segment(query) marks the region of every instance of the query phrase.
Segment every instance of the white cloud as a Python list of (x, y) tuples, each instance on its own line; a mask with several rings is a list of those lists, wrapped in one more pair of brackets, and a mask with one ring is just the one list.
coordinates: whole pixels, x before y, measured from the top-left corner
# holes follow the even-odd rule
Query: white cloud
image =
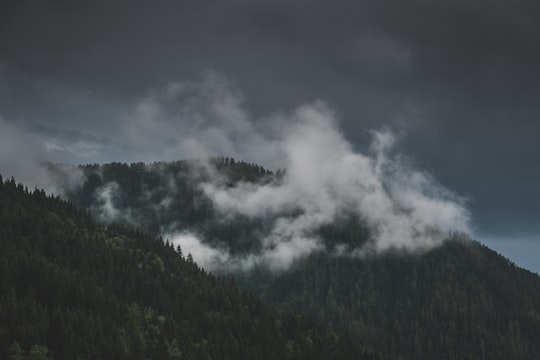
[(225, 251), (214, 248), (205, 244), (194, 234), (187, 232), (180, 233), (166, 236), (175, 247), (180, 246), (184, 255), (191, 254), (193, 258), (199, 266), (210, 270), (219, 268), (225, 264), (230, 259), (230, 255)]
[(23, 183), (32, 189), (33, 187), (41, 188), (50, 193), (54, 193), (57, 195), (63, 195), (65, 191), (80, 185), (81, 173), (76, 168), (58, 166), (55, 172), (50, 172), (47, 167), (43, 162), (47, 153), (54, 149), (55, 145), (25, 131), (24, 126), (21, 122), (7, 121), (0, 114), (0, 173), (5, 177), (15, 176), (16, 180)]
[[(124, 117), (120, 139), (138, 160), (175, 160), (184, 158), (204, 158), (215, 155), (233, 157), (275, 168), (286, 168), (287, 172), (281, 181), (259, 184), (241, 182), (228, 188), (219, 177), (200, 187), (211, 199), (224, 220), (240, 215), (254, 218), (263, 217), (271, 220), (269, 230), (262, 233), (260, 252), (234, 257), (225, 249), (211, 248), (204, 239), (188, 233), (173, 234), (175, 241), (192, 249), (193, 256), (203, 266), (215, 269), (224, 267), (242, 269), (263, 265), (275, 269), (283, 269), (296, 259), (323, 248), (321, 241), (314, 234), (321, 225), (330, 224), (343, 213), (353, 213), (369, 227), (372, 237), (366, 249), (349, 249), (351, 253), (361, 254), (368, 249), (372, 251), (428, 249), (441, 243), (451, 231), (469, 232), (469, 214), (462, 199), (446, 189), (425, 172), (417, 169), (392, 149), (397, 137), (390, 131), (372, 131), (372, 146), (364, 153), (356, 151), (341, 132), (337, 114), (322, 101), (311, 102), (287, 113), (275, 113), (256, 120), (243, 106), (243, 98), (230, 81), (215, 73), (207, 73), (200, 82), (175, 83), (147, 94)], [(37, 178), (52, 182), (48, 173), (35, 175), (38, 156), (46, 152), (63, 151), (75, 153), (79, 156), (100, 150), (86, 143), (68, 145), (54, 141), (35, 141), (18, 127), (0, 119), (0, 161), (3, 173), (8, 176), (4, 169), (17, 169), (16, 175), (30, 184)], [(116, 184), (109, 184), (97, 190), (96, 203), (104, 219), (130, 219), (129, 209), (121, 212), (114, 205), (114, 193), (119, 190)]]
[(195, 262), (204, 269), (211, 271), (225, 272), (245, 271), (253, 268), (262, 266), (274, 271), (280, 271), (288, 268), (293, 261), (314, 251), (321, 247), (310, 238), (304, 237), (296, 237), (285, 241), (281, 239), (276, 239), (275, 243), (271, 248), (267, 248), (261, 253), (253, 253), (245, 255), (232, 255), (227, 248), (219, 248), (213, 247), (207, 244), (198, 236), (193, 233), (186, 231), (178, 233), (167, 234), (163, 237), (169, 240), (175, 247), (180, 246), (184, 255), (191, 254)]
[[(392, 248), (413, 251), (419, 248), (428, 248), (440, 244), (451, 231), (468, 231), (469, 214), (463, 205), (463, 201), (444, 188), (425, 173), (411, 167), (399, 156), (391, 153), (394, 136), (389, 132), (373, 132), (372, 154), (356, 153), (340, 132), (334, 115), (322, 102), (301, 107), (292, 114), (283, 130), (282, 139), (277, 145), (285, 149), (287, 174), (278, 187), (274, 184), (260, 185), (241, 183), (231, 189), (210, 183), (203, 186), (206, 193), (225, 214), (237, 213), (248, 216), (260, 216), (267, 213), (276, 216), (293, 208), (299, 209), (301, 214), (297, 218), (283, 217), (278, 221), (270, 237), (285, 241), (311, 233), (322, 225), (332, 223), (339, 214), (351, 210), (366, 222), (373, 235), (371, 246), (380, 251)], [(312, 239), (314, 245), (318, 239)], [(274, 246), (275, 240), (269, 242)]]
[(154, 93), (151, 97), (152, 107), (160, 110), (144, 111), (160, 124), (144, 127), (160, 133), (173, 131), (166, 126), (181, 126), (174, 146), (185, 153), (185, 157), (201, 157), (209, 155), (231, 156), (286, 168), (287, 172), (281, 182), (272, 182), (265, 185), (241, 182), (232, 187), (225, 186), (221, 179), (200, 185), (205, 194), (211, 198), (223, 218), (233, 218), (237, 215), (273, 218), (272, 229), (261, 239), (262, 251), (236, 258), (223, 249), (213, 249), (204, 244), (204, 239), (188, 237), (188, 244), (196, 249), (193, 255), (196, 260), (214, 269), (222, 267), (241, 268), (263, 265), (276, 269), (286, 268), (294, 260), (322, 248), (320, 239), (313, 235), (320, 226), (332, 223), (340, 214), (352, 212), (366, 223), (373, 236), (366, 249), (351, 249), (351, 253), (362, 254), (367, 249), (378, 252), (393, 249), (408, 251), (424, 250), (440, 244), (452, 231), (469, 232), (469, 214), (462, 199), (443, 187), (428, 174), (415, 168), (401, 156), (392, 151), (397, 137), (390, 131), (373, 131), (371, 148), (365, 153), (356, 152), (340, 130), (339, 121), (334, 111), (321, 100), (301, 106), (290, 113), (271, 114), (262, 121), (251, 118), (242, 107), (241, 97), (228, 82), (213, 73), (200, 83), (175, 84), (169, 87), (161, 98)]
[(242, 106), (243, 98), (233, 87), (231, 81), (214, 72), (207, 72), (200, 82), (173, 83), (161, 89), (154, 89), (136, 103), (133, 110), (125, 115), (123, 120), (124, 146), (130, 150), (138, 160), (174, 160), (190, 158), (204, 158), (224, 154), (238, 158), (250, 157), (252, 161), (267, 164), (274, 154), (266, 156), (266, 149), (270, 144), (270, 140), (261, 133), (247, 111)]

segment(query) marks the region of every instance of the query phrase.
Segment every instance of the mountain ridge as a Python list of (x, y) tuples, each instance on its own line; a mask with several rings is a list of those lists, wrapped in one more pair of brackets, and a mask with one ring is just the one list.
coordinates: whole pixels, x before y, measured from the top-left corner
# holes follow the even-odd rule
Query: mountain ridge
[(344, 336), (337, 336), (326, 331), (318, 324), (302, 316), (276, 312), (252, 295), (241, 292), (229, 282), (207, 273), (196, 265), (191, 258), (161, 239), (148, 236), (139, 230), (119, 224), (101, 225), (94, 221), (88, 213), (59, 198), (48, 195), (42, 190), (30, 191), (13, 179), (4, 181), (0, 179), (0, 357), (8, 359), (183, 359), (203, 359), (348, 358), (373, 359), (378, 358)]
[[(488, 357), (493, 358), (537, 359), (539, 353), (540, 333), (540, 277), (522, 269), (486, 247), (459, 235), (430, 250), (416, 254), (408, 252), (401, 254), (399, 249), (374, 256), (353, 257), (329, 255), (335, 244), (348, 244), (354, 248), (369, 242), (369, 229), (357, 220), (347, 221), (340, 222), (318, 229), (316, 235), (323, 240), (323, 250), (297, 259), (290, 268), (278, 273), (259, 268), (247, 273), (236, 273), (237, 283), (279, 309), (307, 314), (323, 322), (334, 331), (354, 334), (359, 339), (365, 339), (377, 351), (389, 358), (418, 359), (447, 359)], [(158, 172), (155, 165), (117, 164), (81, 168), (87, 179), (98, 176), (100, 181), (84, 188), (87, 194), (73, 192), (70, 198), (76, 204), (82, 198), (94, 204), (102, 189), (114, 182), (118, 188), (116, 205), (121, 212), (129, 208), (129, 215), (143, 220), (140, 224), (144, 229), (159, 231), (173, 218), (178, 231), (195, 230), (207, 244), (219, 249), (222, 244), (240, 255), (258, 251), (255, 240), (267, 226), (264, 219), (257, 221), (239, 216), (223, 223), (200, 187), (201, 181), (216, 176), (228, 186), (244, 181), (269, 181), (267, 176), (275, 176), (256, 165), (215, 158), (211, 171), (190, 173), (190, 162), (160, 163)], [(165, 211), (153, 205), (169, 198)], [(172, 193), (167, 192), (172, 182), (176, 182)], [(92, 212), (101, 208), (86, 205)], [(121, 207), (130, 202), (130, 207)]]

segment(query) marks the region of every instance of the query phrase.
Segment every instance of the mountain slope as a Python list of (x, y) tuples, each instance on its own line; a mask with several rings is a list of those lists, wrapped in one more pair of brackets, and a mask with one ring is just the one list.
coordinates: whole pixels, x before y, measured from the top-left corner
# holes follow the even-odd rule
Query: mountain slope
[(347, 338), (328, 334), (319, 326), (298, 315), (278, 314), (253, 296), (242, 293), (227, 281), (210, 275), (198, 268), (189, 257), (185, 257), (168, 244), (122, 225), (101, 226), (85, 212), (60, 199), (49, 197), (41, 190), (30, 192), (12, 179), (5, 182), (0, 179), (0, 359), (46, 358), (65, 359), (203, 359), (351, 358), (372, 359)]
[(328, 257), (324, 255), (313, 256), (299, 263), (293, 268), (255, 289), (266, 301), (286, 310), (309, 314), (325, 323), (336, 331), (348, 331), (367, 342), (383, 354), (393, 358), (400, 357), (414, 359), (460, 359), (464, 358), (487, 359), (540, 359), (540, 280), (538, 276), (519, 268), (499, 255), (478, 243), (454, 239), (439, 248), (421, 256), (402, 256), (396, 254), (361, 260)]
[[(268, 272), (263, 268), (255, 268), (250, 273), (236, 273), (238, 283), (279, 308), (308, 314), (320, 320), (336, 331), (353, 333), (359, 339), (364, 339), (377, 350), (391, 358), (418, 359), (460, 359), (464, 358), (517, 359), (540, 359), (540, 277), (519, 268), (498, 254), (464, 236), (454, 236), (441, 247), (414, 255), (388, 252), (384, 255), (360, 257), (331, 256), (334, 244), (343, 244), (356, 248), (368, 242), (369, 230), (357, 219), (345, 216), (334, 223), (320, 228), (316, 235), (321, 237), (328, 251), (319, 251), (297, 262), (289, 270), (279, 273)], [(221, 159), (212, 159), (210, 171), (202, 162), (182, 161), (173, 163), (96, 165), (81, 167), (85, 186), (68, 194), (72, 201), (88, 208), (97, 216), (114, 215), (116, 219), (134, 223), (157, 234), (164, 229), (189, 230), (201, 235), (207, 244), (218, 247), (224, 246), (233, 254), (257, 254), (257, 237), (264, 233), (268, 219), (253, 219), (239, 216), (223, 221), (201, 189), (200, 184), (213, 178), (233, 184), (239, 182), (279, 182), (280, 178), (258, 166)], [(107, 213), (112, 207), (116, 211)]]

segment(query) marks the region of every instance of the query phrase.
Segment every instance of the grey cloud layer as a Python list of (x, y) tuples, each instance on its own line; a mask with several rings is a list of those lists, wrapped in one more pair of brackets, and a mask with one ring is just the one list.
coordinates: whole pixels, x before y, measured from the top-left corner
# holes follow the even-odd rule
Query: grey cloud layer
[(47, 159), (44, 156), (50, 149), (46, 140), (42, 139), (38, 135), (26, 132), (24, 128), (18, 122), (10, 122), (4, 119), (0, 113), (0, 174), (6, 177), (15, 176), (16, 180), (25, 184), (31, 189), (35, 187), (46, 190), (49, 193), (53, 193), (57, 195), (63, 195), (64, 191), (80, 185), (81, 175), (76, 169), (66, 168), (59, 166), (54, 173), (49, 171), (44, 163)]
[[(204, 158), (214, 155), (224, 155), (262, 164), (267, 167), (288, 169), (282, 180), (263, 185), (242, 182), (231, 188), (217, 175), (212, 182), (201, 184), (202, 190), (213, 202), (224, 222), (239, 215), (254, 218), (271, 219), (270, 230), (259, 237), (261, 251), (241, 256), (230, 254), (226, 247), (212, 248), (205, 239), (187, 229), (164, 228), (164, 236), (183, 248), (184, 253), (191, 253), (198, 263), (210, 270), (233, 270), (248, 269), (254, 266), (267, 266), (275, 270), (287, 268), (293, 261), (323, 248), (321, 241), (315, 234), (320, 227), (334, 222), (338, 217), (351, 213), (363, 220), (371, 230), (372, 238), (365, 248), (349, 249), (340, 245), (333, 250), (337, 255), (345, 252), (359, 256), (366, 253), (398, 249), (406, 251), (425, 250), (438, 245), (453, 231), (469, 232), (470, 217), (462, 199), (440, 185), (428, 174), (415, 168), (408, 159), (394, 152), (395, 135), (389, 130), (371, 131), (371, 146), (363, 153), (357, 152), (342, 134), (338, 114), (322, 101), (311, 102), (289, 111), (272, 113), (257, 119), (244, 108), (242, 95), (230, 80), (214, 72), (209, 72), (199, 81), (173, 83), (153, 90), (138, 99), (132, 110), (126, 113), (121, 124), (123, 144), (138, 158), (145, 156), (159, 159)], [(113, 199), (119, 188), (114, 182), (100, 188), (96, 195), (95, 211), (103, 221), (130, 220), (129, 208), (123, 212), (114, 207)]]
[[(163, 1), (117, 0), (70, 3), (63, 1), (6, 0), (0, 3), (0, 111), (9, 125), (17, 122), (20, 133), (37, 135), (32, 145), (48, 140), (48, 149), (36, 151), (50, 159), (73, 163), (172, 159), (180, 150), (192, 154), (196, 147), (178, 143), (169, 135), (150, 144), (154, 130), (148, 129), (149, 138), (127, 132), (125, 116), (134, 114), (133, 103), (142, 96), (153, 106), (147, 95), (147, 88), (162, 89), (173, 80), (195, 79), (209, 68), (233, 78), (246, 95), (245, 115), (258, 119), (277, 110), (291, 109), (315, 99), (324, 99), (339, 112), (345, 137), (358, 150), (367, 142), (366, 130), (390, 124), (407, 134), (399, 145), (453, 189), (472, 197), (471, 207), (481, 231), (507, 236), (538, 234), (540, 167), (534, 166), (539, 148), (540, 86), (540, 2), (531, 0), (503, 1), (430, 1), (420, 0), (344, 1), (303, 0), (293, 1)], [(139, 151), (131, 145), (137, 137), (142, 142)], [(235, 142), (229, 150), (240, 150)], [(160, 151), (162, 144), (172, 152)]]
[[(204, 184), (202, 188), (225, 218), (240, 215), (258, 218), (274, 218), (271, 232), (261, 239), (262, 253), (233, 258), (225, 249), (213, 249), (192, 233), (169, 234), (173, 242), (182, 246), (201, 264), (212, 269), (248, 268), (255, 265), (266, 265), (274, 269), (287, 268), (295, 259), (322, 248), (320, 241), (314, 234), (318, 228), (331, 223), (341, 215), (350, 211), (367, 223), (373, 237), (367, 248), (349, 250), (355, 253), (399, 249), (409, 251), (425, 250), (438, 245), (453, 231), (469, 231), (469, 215), (462, 200), (440, 185), (426, 173), (416, 170), (403, 158), (390, 152), (395, 140), (390, 131), (374, 131), (372, 144), (368, 154), (356, 153), (341, 133), (335, 113), (325, 103), (317, 102), (301, 106), (290, 113), (270, 115), (266, 120), (272, 119), (274, 131), (261, 132), (241, 107), (237, 97), (222, 78), (212, 74), (197, 86), (171, 85), (163, 95), (166, 103), (170, 98), (172, 88), (175, 96), (179, 90), (205, 94), (202, 102), (189, 102), (189, 118), (198, 119), (180, 133), (178, 146), (184, 149), (186, 144), (196, 149), (198, 153), (208, 153), (209, 149), (220, 153), (239, 152), (256, 159), (266, 158), (268, 162), (282, 164), (287, 170), (282, 182), (263, 185), (248, 183), (240, 183), (231, 188), (218, 181)], [(185, 103), (181, 101), (182, 106), (172, 108), (178, 114), (169, 113), (169, 117), (155, 116), (155, 111), (144, 112), (143, 128), (162, 129), (161, 121), (173, 123), (175, 118), (185, 116)], [(153, 93), (151, 108), (163, 113), (165, 107)], [(209, 110), (211, 117), (204, 115)], [(207, 91), (215, 86), (217, 90)]]

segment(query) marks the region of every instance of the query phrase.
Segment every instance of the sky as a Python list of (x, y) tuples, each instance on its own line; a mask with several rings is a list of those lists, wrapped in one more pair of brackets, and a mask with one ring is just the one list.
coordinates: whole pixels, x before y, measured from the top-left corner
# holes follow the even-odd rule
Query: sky
[[(184, 120), (216, 115), (191, 112), (219, 96), (236, 106), (226, 106), (228, 118), (247, 116), (259, 130), (271, 126), (276, 113), (289, 112), (320, 100), (335, 112), (343, 137), (359, 151), (368, 149), (373, 131), (388, 129), (399, 139), (395, 148), (451, 191), (465, 198), (471, 214), (473, 236), (527, 269), (540, 273), (540, 169), (538, 165), (540, 121), (540, 3), (533, 1), (404, 1), (394, 0), (369, 1), (275, 0), (186, 1), (98, 0), (92, 2), (9, 0), (0, 2), (0, 171), (4, 176), (32, 174), (32, 165), (20, 165), (27, 158), (72, 163), (171, 160), (195, 156), (195, 147), (177, 146), (175, 138), (193, 129), (185, 124), (160, 123), (160, 129), (146, 119), (182, 112)], [(232, 155), (251, 161), (265, 161), (262, 157), (231, 147)], [(272, 168), (280, 165), (269, 159), (261, 165)], [(215, 151), (227, 149), (216, 142)]]

